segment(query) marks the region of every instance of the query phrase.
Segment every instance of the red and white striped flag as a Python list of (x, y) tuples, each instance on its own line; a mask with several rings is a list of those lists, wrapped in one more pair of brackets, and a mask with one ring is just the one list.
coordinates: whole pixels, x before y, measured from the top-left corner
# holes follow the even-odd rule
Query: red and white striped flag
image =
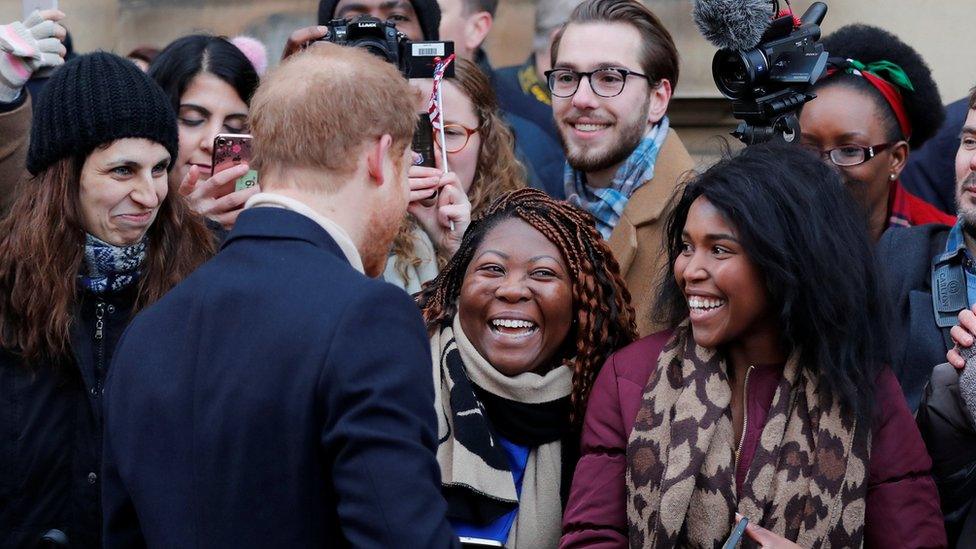
[(451, 54), (447, 59), (435, 58), (435, 67), (433, 75), (433, 87), (431, 96), (428, 103), (428, 110), (432, 125), (435, 129), (442, 130), (442, 119), (441, 121), (442, 110), (440, 94), (441, 93), (440, 84), (444, 77), (446, 69), (455, 58), (455, 54)]

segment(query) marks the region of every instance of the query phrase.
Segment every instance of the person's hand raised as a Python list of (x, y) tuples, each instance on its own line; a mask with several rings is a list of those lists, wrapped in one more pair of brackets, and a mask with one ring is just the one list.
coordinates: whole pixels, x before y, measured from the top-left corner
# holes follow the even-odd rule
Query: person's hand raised
[(246, 201), (252, 196), (260, 192), (260, 185), (255, 186), (237, 191), (233, 191), (233, 183), (248, 172), (248, 164), (240, 164), (222, 171), (200, 182), (200, 172), (196, 166), (191, 167), (181, 183), (179, 190), (193, 210), (219, 223), (227, 230), (231, 230)]
[(324, 26), (313, 26), (295, 30), (289, 37), (287, 41), (281, 57), (282, 61), (295, 53), (304, 49), (314, 41), (322, 39), (328, 35), (328, 28)]
[(0, 25), (0, 101), (11, 103), (17, 98), (22, 88), (35, 72), (43, 68), (60, 66), (63, 62), (66, 51), (63, 41), (67, 34), (66, 29), (58, 23), (66, 16), (63, 12), (57, 10), (33, 11), (24, 22), (17, 21), (4, 25)]
[[(410, 201), (407, 212), (413, 215), (439, 251), (450, 257), (457, 251), (464, 233), (471, 221), (471, 204), (457, 177), (453, 172), (443, 173), (440, 169), (418, 166), (410, 166)], [(436, 194), (436, 199), (431, 197)]]
[(951, 328), (950, 334), (955, 346), (947, 352), (947, 361), (961, 371), (966, 365), (966, 356), (971, 352), (970, 349), (976, 341), (976, 313), (970, 309), (965, 309), (958, 314), (959, 324)]

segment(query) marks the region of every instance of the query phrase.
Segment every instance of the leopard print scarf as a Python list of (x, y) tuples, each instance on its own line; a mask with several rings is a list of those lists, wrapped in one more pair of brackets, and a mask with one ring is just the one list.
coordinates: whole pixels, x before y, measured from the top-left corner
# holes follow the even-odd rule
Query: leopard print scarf
[(645, 390), (627, 450), (627, 512), (631, 548), (720, 547), (731, 531), (736, 511), (767, 529), (804, 547), (857, 547), (862, 545), (870, 432), (842, 413), (838, 405), (821, 407), (817, 377), (800, 367), (795, 356), (790, 358), (774, 395), (768, 418), (740, 494), (736, 493), (733, 429), (731, 415), (731, 391), (726, 364), (718, 352), (696, 346), (686, 323), (679, 328), (658, 357), (658, 365)]

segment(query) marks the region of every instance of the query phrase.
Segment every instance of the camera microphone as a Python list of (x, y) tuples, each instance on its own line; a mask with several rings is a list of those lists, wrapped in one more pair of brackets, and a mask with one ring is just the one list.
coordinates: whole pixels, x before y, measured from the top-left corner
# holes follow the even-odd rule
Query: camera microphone
[(720, 92), (732, 102), (732, 117), (742, 121), (732, 134), (748, 145), (775, 139), (790, 142), (796, 140), (800, 132), (797, 113), (803, 104), (815, 98), (812, 88), (826, 70), (828, 55), (820, 42), (822, 22), (828, 10), (824, 2), (814, 2), (798, 20), (792, 13), (778, 14), (779, 0), (695, 0), (694, 20), (706, 39), (719, 48), (712, 61), (713, 78)]
[(695, 0), (693, 15), (694, 21), (705, 38), (718, 48), (739, 51), (754, 49), (761, 41), (774, 16), (772, 0)]

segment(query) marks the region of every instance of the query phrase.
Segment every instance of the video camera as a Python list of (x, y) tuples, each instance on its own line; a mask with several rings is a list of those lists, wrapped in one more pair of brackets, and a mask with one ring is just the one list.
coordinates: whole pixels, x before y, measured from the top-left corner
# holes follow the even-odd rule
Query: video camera
[[(363, 15), (353, 19), (334, 19), (327, 24), (328, 34), (322, 40), (344, 46), (361, 47), (396, 66), (406, 78), (433, 78), (436, 58), (447, 59), (454, 51), (454, 42), (430, 41), (412, 42), (402, 33), (397, 30), (394, 22), (381, 20), (367, 15)], [(445, 77), (454, 77), (454, 69), (452, 64), (445, 70)]]
[(800, 130), (796, 112), (806, 102), (816, 97), (810, 90), (826, 70), (828, 54), (819, 42), (821, 35), (821, 24), (827, 12), (827, 6), (821, 2), (814, 2), (800, 19), (800, 25), (795, 28), (793, 16), (789, 15), (774, 19), (755, 48), (744, 50), (720, 49), (713, 58), (712, 70), (714, 81), (722, 94), (733, 101), (732, 108), (734, 118), (742, 121), (732, 135), (749, 145), (779, 139), (790, 143), (798, 138)]

